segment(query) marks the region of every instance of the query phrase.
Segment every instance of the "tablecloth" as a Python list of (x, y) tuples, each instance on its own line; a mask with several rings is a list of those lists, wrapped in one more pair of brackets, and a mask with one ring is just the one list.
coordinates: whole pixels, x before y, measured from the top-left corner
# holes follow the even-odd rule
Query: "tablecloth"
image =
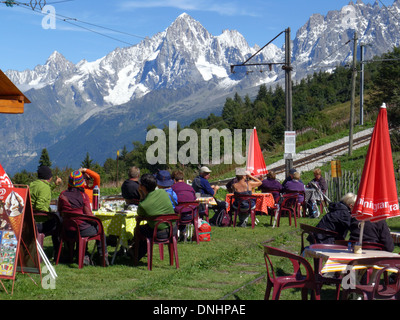
[[(268, 215), (268, 207), (272, 209), (275, 205), (275, 202), (272, 194), (270, 193), (254, 193), (251, 195), (257, 197), (256, 202), (256, 211), (262, 212)], [(231, 199), (233, 195), (232, 193), (226, 195), (226, 202), (228, 206), (227, 210), (229, 211), (230, 209)]]
[(121, 246), (128, 247), (128, 240), (133, 239), (134, 231), (136, 224), (136, 219), (137, 213), (136, 211), (122, 212), (111, 212), (99, 209), (101, 210), (93, 211), (95, 216), (101, 219), (103, 225), (104, 231), (106, 235), (113, 235), (119, 237)]

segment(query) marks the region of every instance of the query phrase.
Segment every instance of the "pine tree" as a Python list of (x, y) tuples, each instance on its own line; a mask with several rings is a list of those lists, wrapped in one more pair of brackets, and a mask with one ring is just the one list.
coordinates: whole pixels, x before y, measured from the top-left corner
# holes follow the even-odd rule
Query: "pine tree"
[(81, 166), (81, 167), (90, 169), (92, 167), (93, 163), (93, 159), (90, 158), (89, 152), (87, 152), (85, 159), (82, 161)]
[(51, 167), (52, 165), (48, 152), (46, 148), (45, 147), (42, 151), (41, 156), (39, 160), (39, 166), (46, 166)]

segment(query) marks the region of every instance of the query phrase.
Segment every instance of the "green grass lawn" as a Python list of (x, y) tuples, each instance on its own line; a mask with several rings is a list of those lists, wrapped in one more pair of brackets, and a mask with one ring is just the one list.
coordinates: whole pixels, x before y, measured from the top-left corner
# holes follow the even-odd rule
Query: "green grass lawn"
[[(7, 300), (171, 300), (263, 300), (266, 284), (265, 276), (266, 271), (263, 253), (263, 242), (268, 241), (268, 245), (299, 254), (301, 234), (300, 229), (288, 225), (288, 218), (283, 217), (279, 228), (272, 228), (269, 223), (271, 218), (264, 216), (256, 216), (260, 221), (255, 228), (212, 227), (212, 238), (210, 242), (192, 243), (178, 243), (180, 269), (169, 265), (168, 253), (165, 249), (165, 259), (161, 261), (155, 246), (152, 272), (147, 270), (147, 257), (143, 258), (139, 266), (134, 267), (131, 259), (123, 256), (117, 257), (115, 264), (106, 268), (98, 266), (87, 266), (79, 270), (77, 264), (60, 264), (54, 267), (58, 275), (54, 289), (44, 289), (41, 285), (39, 275), (29, 275), (37, 282), (37, 286), (27, 274), (17, 273), (13, 295), (8, 295), (1, 289), (0, 299)], [(297, 289), (283, 290), (281, 300), (301, 300), (301, 295)], [(387, 222), (393, 230), (400, 230), (400, 218), (393, 218)], [(326, 287), (323, 293), (324, 299), (333, 299), (334, 288)], [(319, 219), (299, 218), (298, 223), (316, 225)], [(45, 249), (51, 257), (52, 246), (50, 236), (45, 241)], [(289, 262), (279, 259), (275, 262), (283, 270)], [(9, 289), (12, 281), (2, 280)], [(114, 253), (114, 247), (108, 247), (110, 254)], [(48, 279), (47, 273), (42, 275), (44, 280)]]

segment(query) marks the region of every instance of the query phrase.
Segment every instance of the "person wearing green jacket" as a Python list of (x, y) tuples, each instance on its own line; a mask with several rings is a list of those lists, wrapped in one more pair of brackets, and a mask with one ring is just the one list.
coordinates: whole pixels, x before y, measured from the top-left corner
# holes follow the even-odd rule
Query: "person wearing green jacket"
[[(53, 177), (51, 169), (47, 166), (40, 166), (37, 171), (38, 179), (32, 182), (29, 187), (30, 189), (31, 200), (33, 212), (46, 213), (46, 214), (51, 211), (50, 207), (51, 197), (51, 182)], [(57, 221), (53, 217), (42, 223), (36, 223), (37, 228), (38, 232), (46, 235), (52, 235), (53, 244), (54, 252), (54, 257), (56, 257), (56, 253), (58, 249), (59, 245), (58, 235), (55, 234), (57, 225)], [(58, 176), (56, 180), (56, 185), (60, 184), (62, 181)], [(61, 218), (58, 213), (56, 213), (59, 217), (61, 222)]]
[[(156, 189), (157, 185), (157, 179), (151, 174), (145, 174), (141, 176), (139, 184), (139, 192), (141, 195), (141, 199), (137, 211), (138, 216), (148, 217), (159, 216), (165, 214), (175, 214), (169, 195), (164, 189)], [(140, 226), (140, 233), (146, 237), (151, 237), (153, 234), (153, 229), (155, 225), (155, 221), (148, 221), (148, 223)], [(162, 239), (169, 237), (169, 229), (168, 224), (164, 223), (159, 225), (157, 234), (157, 238)], [(139, 251), (138, 260), (140, 260), (147, 252), (146, 240), (139, 242)], [(173, 231), (175, 236), (177, 232), (176, 224)]]

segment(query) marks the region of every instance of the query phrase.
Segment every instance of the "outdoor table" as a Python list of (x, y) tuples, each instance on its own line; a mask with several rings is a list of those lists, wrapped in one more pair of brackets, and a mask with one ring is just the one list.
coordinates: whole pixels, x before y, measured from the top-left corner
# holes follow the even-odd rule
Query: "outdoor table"
[[(262, 212), (268, 215), (268, 208), (274, 208), (275, 206), (275, 202), (272, 193), (255, 193), (251, 194), (257, 198), (256, 201), (256, 211)], [(226, 200), (227, 206), (228, 204), (227, 210), (229, 213), (231, 203), (231, 199), (233, 195), (235, 194), (231, 193), (226, 195)]]
[[(305, 248), (303, 255), (314, 259), (314, 265), (317, 266), (316, 260), (323, 259), (325, 263), (321, 270), (321, 273), (336, 272), (344, 272), (346, 269), (348, 263), (353, 260), (363, 258), (378, 258), (399, 257), (399, 254), (397, 253), (390, 252), (378, 250), (367, 250), (363, 249), (361, 254), (357, 254), (350, 251), (346, 249), (319, 249)], [(365, 269), (371, 266), (363, 266), (355, 266), (355, 270)], [(379, 266), (372, 266), (375, 268), (379, 268)], [(318, 269), (313, 271), (318, 272)]]
[(93, 212), (95, 216), (101, 219), (103, 226), (105, 235), (112, 235), (118, 237), (118, 241), (112, 260), (111, 264), (113, 264), (119, 247), (121, 246), (128, 249), (128, 240), (133, 239), (134, 231), (136, 224), (136, 218), (137, 214), (136, 210), (128, 211), (110, 211), (102, 207), (97, 211)]

